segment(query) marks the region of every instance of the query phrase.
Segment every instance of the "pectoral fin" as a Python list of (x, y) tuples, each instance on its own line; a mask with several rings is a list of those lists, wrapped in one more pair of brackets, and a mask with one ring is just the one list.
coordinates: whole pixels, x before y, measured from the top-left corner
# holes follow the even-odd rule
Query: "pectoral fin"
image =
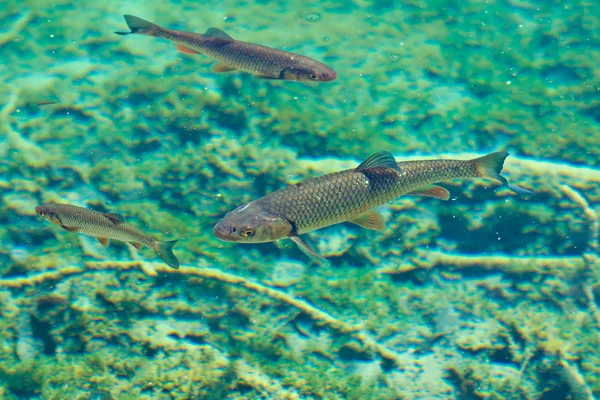
[(349, 222), (356, 224), (366, 229), (373, 230), (381, 231), (385, 230), (385, 223), (381, 214), (375, 210), (370, 210), (362, 214), (361, 214)]
[(232, 71), (237, 69), (220, 62), (218, 62), (214, 64), (213, 65), (211, 68), (213, 72), (220, 73)]
[(56, 215), (55, 215), (51, 217), (50, 222), (56, 225), (64, 228), (64, 226), (60, 218)]
[(299, 236), (290, 236), (290, 239), (295, 242), (302, 251), (309, 256), (315, 259), (321, 263), (328, 264), (328, 262), (325, 258), (321, 256), (312, 248), (306, 243), (299, 238)]
[(422, 187), (407, 194), (412, 195), (417, 195), (437, 198), (445, 201), (450, 198), (450, 194), (447, 189), (439, 186), (433, 185), (429, 185), (431, 186)]
[(60, 227), (69, 232), (78, 232), (79, 230), (78, 228), (74, 227), (70, 227), (62, 225), (60, 225)]
[(176, 49), (180, 52), (184, 53), (185, 54), (200, 54), (200, 53), (190, 48), (180, 44), (176, 44)]
[(100, 243), (103, 247), (108, 247), (109, 243), (110, 240), (107, 238), (97, 238)]

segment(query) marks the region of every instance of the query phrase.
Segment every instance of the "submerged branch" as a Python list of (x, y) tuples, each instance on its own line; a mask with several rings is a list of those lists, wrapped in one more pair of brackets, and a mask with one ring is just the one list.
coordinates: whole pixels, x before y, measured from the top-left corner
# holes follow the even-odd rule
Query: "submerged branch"
[(180, 275), (215, 280), (225, 283), (238, 286), (267, 297), (290, 305), (310, 316), (314, 321), (324, 324), (341, 333), (348, 334), (374, 350), (383, 358), (394, 362), (399, 366), (401, 365), (400, 354), (389, 348), (379, 343), (367, 334), (361, 331), (362, 327), (351, 325), (334, 317), (303, 300), (294, 297), (282, 291), (242, 277), (211, 268), (183, 267), (177, 270), (171, 268), (161, 263), (147, 263), (139, 261), (93, 261), (85, 263), (84, 267), (71, 266), (62, 268), (60, 270), (50, 271), (24, 278), (16, 278), (0, 279), (0, 288), (19, 288), (27, 286), (35, 286), (46, 282), (59, 280), (70, 276), (83, 274), (87, 272), (117, 270), (121, 271), (137, 269), (141, 269), (146, 275), (153, 276), (160, 274)]
[(27, 10), (15, 21), (8, 31), (0, 34), (0, 47), (9, 42), (15, 39), (20, 33), (29, 23), (33, 16), (30, 10)]

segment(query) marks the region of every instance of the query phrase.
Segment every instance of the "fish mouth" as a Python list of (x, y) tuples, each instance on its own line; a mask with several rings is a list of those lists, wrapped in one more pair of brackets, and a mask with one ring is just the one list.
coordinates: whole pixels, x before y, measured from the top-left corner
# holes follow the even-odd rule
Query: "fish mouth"
[(338, 76), (336, 72), (334, 70), (330, 70), (323, 74), (322, 73), (323, 78), (321, 79), (324, 81), (331, 81), (336, 80)]
[(234, 241), (233, 240), (230, 235), (230, 230), (228, 229), (219, 222), (214, 226), (213, 231), (213, 235), (217, 238), (223, 241), (230, 242)]
[(36, 214), (44, 218), (48, 219), (53, 214), (49, 211), (47, 206), (36, 206), (35, 209)]

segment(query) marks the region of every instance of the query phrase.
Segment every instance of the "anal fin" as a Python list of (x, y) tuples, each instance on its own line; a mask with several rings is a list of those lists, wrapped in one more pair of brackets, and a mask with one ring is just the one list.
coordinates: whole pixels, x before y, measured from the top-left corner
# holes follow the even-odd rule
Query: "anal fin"
[(290, 236), (290, 239), (295, 242), (300, 249), (301, 250), (306, 254), (319, 262), (323, 264), (328, 264), (328, 262), (325, 258), (320, 255), (311, 247), (301, 239), (297, 236)]
[(431, 197), (447, 201), (450, 197), (450, 194), (448, 190), (442, 187), (435, 185), (431, 185), (429, 186), (423, 187), (406, 194), (413, 195), (418, 195), (422, 196)]
[(100, 243), (103, 247), (108, 247), (110, 240), (107, 238), (97, 238)]
[(141, 250), (142, 245), (140, 244), (142, 243), (134, 242), (129, 242), (129, 244), (136, 248), (138, 251)]
[(211, 68), (213, 72), (220, 73), (232, 71), (237, 69), (221, 62), (218, 62), (214, 64), (213, 65)]
[(374, 210), (370, 210), (352, 219), (354, 220), (349, 221), (366, 229), (373, 230), (381, 231), (385, 230), (385, 223), (382, 216), (378, 211)]
[(181, 52), (185, 54), (200, 54), (199, 52), (192, 49), (186, 46), (180, 44), (176, 44), (176, 49)]

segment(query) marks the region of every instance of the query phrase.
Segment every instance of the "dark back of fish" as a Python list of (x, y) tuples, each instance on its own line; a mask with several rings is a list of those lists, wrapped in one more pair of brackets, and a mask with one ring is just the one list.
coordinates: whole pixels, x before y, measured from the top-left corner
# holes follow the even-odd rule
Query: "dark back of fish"
[(289, 221), (296, 229), (296, 235), (341, 222), (348, 221), (373, 208), (393, 200), (402, 195), (431, 184), (454, 178), (481, 176), (475, 162), (456, 160), (432, 160), (424, 161), (398, 162), (399, 170), (388, 168), (375, 168), (364, 171), (360, 171), (356, 169), (343, 171), (308, 180), (293, 186), (289, 186), (257, 200), (258, 205), (263, 209)]

